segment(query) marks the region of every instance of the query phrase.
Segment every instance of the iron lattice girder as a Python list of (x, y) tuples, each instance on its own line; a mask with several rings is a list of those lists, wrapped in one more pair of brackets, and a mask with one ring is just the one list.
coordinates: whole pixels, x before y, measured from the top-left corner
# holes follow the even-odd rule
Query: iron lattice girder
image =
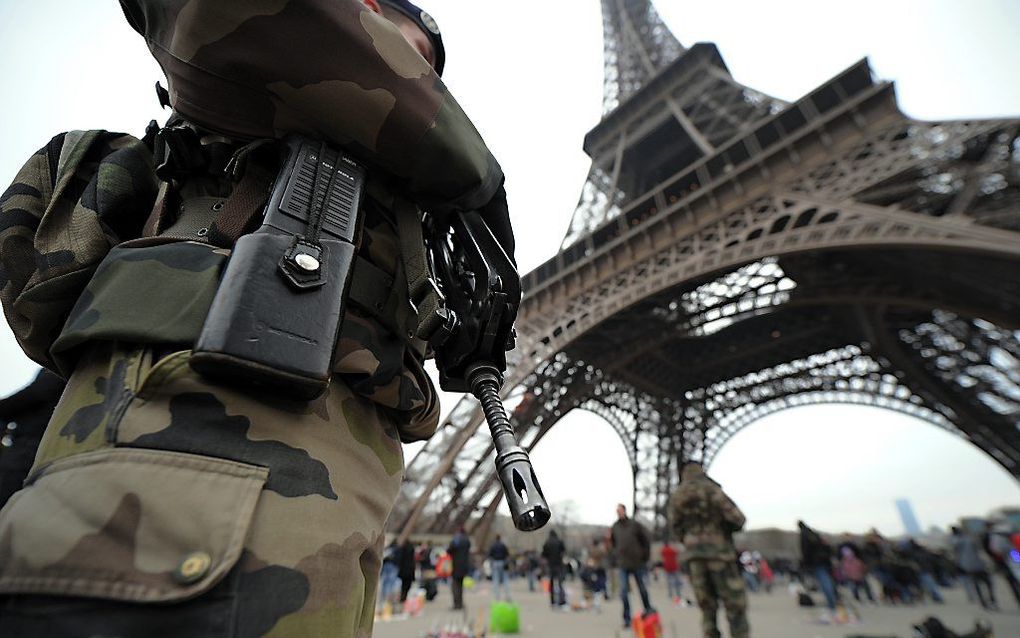
[(602, 0), (602, 8), (604, 35), (604, 112), (608, 113), (639, 91), (650, 79), (679, 56), (684, 49), (659, 17), (650, 0)]
[[(694, 164), (732, 139), (753, 129), (755, 125), (782, 108), (785, 103), (744, 86), (733, 79), (714, 44), (699, 43), (681, 56), (643, 87), (641, 93), (609, 114), (585, 138), (584, 149), (592, 158), (592, 166), (562, 246), (567, 247), (608, 220), (616, 217), (627, 203), (647, 190), (644, 182), (657, 176), (626, 168), (635, 163), (633, 159), (664, 151), (675, 154), (673, 172)], [(677, 143), (662, 145), (662, 139), (671, 129)]]
[[(911, 120), (898, 111), (891, 85), (873, 82), (867, 63), (859, 63), (788, 107), (733, 81), (713, 45), (696, 45), (640, 81), (640, 86), (585, 139), (594, 163), (564, 250), (524, 278), (526, 294), (518, 321), (519, 347), (512, 357), (506, 393), (524, 447), (531, 450), (565, 413), (579, 406), (604, 415), (624, 441), (635, 475), (635, 504), (660, 524), (680, 459), (701, 458), (709, 462), (740, 428), (777, 409), (817, 402), (862, 403), (906, 412), (965, 437), (1020, 477), (1020, 382), (1016, 334), (1020, 289), (1020, 149), (1016, 140), (1020, 120), (928, 123)], [(483, 534), (491, 524), (501, 497), (488, 462), (491, 446), (472, 399), (458, 404), (439, 433), (411, 463), (392, 523), (403, 530), (449, 531), (460, 522)], [(635, 149), (649, 152), (672, 169), (650, 182), (634, 181)], [(673, 150), (648, 146), (649, 135), (671, 125), (671, 138), (683, 142)], [(605, 10), (617, 11), (649, 4), (605, 1)]]

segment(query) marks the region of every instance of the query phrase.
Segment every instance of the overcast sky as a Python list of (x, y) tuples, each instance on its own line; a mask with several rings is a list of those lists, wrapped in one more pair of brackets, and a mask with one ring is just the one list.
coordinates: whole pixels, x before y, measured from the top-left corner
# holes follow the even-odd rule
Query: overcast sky
[[(657, 3), (661, 14), (682, 43), (715, 41), (736, 80), (782, 99), (794, 100), (863, 57), (869, 56), (878, 77), (896, 81), (902, 107), (911, 116), (928, 120), (1020, 115), (1020, 84), (1014, 80), (1020, 64), (1020, 3), (1013, 0), (858, 0), (854, 2), (699, 2), (670, 0)], [(428, 0), (428, 7), (443, 28), (448, 54), (446, 82), (478, 126), (504, 167), (522, 269), (528, 271), (555, 253), (570, 218), (590, 162), (581, 150), (582, 136), (600, 120), (602, 84), (601, 15), (596, 0), (541, 3), (486, 0)], [(982, 513), (1001, 504), (1020, 503), (1018, 483), (973, 447), (929, 425), (900, 415), (867, 408), (814, 406), (769, 416), (740, 434), (720, 453), (712, 470), (748, 514), (750, 526), (791, 526), (798, 517), (831, 531), (863, 529), (874, 525), (891, 534), (903, 531), (892, 501), (911, 498), (922, 525), (944, 525), (961, 514)], [(7, 182), (29, 155), (56, 133), (68, 129), (103, 128), (140, 134), (150, 118), (163, 118), (151, 87), (162, 76), (138, 36), (122, 21), (116, 1), (1, 0), (0, 17), (0, 181)], [(534, 453), (535, 463), (550, 501), (575, 500), (579, 518), (589, 522), (610, 521), (615, 502), (631, 500), (631, 478), (623, 447), (607, 425), (585, 412), (569, 414)], [(0, 396), (23, 386), (35, 373), (4, 325), (0, 332)]]

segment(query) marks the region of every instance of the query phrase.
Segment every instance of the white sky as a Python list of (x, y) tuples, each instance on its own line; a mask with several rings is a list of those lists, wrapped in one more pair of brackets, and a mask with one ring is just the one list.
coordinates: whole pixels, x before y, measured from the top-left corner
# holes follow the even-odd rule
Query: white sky
[[(1020, 3), (1015, 0), (863, 0), (841, 3), (793, 1), (696, 2), (688, 0), (659, 0), (658, 9), (681, 42), (715, 41), (737, 81), (780, 98), (794, 100), (864, 56), (869, 56), (879, 78), (896, 80), (904, 112), (923, 120), (1020, 115), (1020, 84), (1014, 80), (1020, 61)], [(590, 162), (581, 150), (582, 137), (601, 116), (602, 68), (601, 18), (596, 0), (541, 3), (486, 0), (427, 0), (427, 7), (443, 28), (448, 54), (446, 81), (485, 137), (504, 168), (518, 242), (518, 261), (526, 272), (554, 254), (566, 228)], [(1018, 484), (976, 449), (928, 425), (900, 415), (867, 408), (815, 407), (796, 409), (768, 417), (737, 436), (719, 455), (713, 471), (744, 509), (752, 526), (791, 526), (798, 517), (830, 530), (878, 528), (894, 534), (902, 531), (892, 500), (910, 498), (923, 525), (943, 525), (960, 514), (981, 513), (999, 505), (1020, 502)], [(0, 0), (0, 165), (0, 183), (9, 180), (29, 155), (59, 131), (102, 127), (141, 134), (149, 118), (162, 118), (151, 87), (161, 76), (139, 37), (123, 22), (117, 1)], [(569, 414), (535, 451), (536, 466), (550, 501), (575, 500), (579, 519), (588, 522), (611, 521), (615, 502), (631, 500), (631, 478), (623, 448), (608, 426), (585, 412)], [(0, 331), (0, 396), (27, 383), (34, 373), (4, 324)]]

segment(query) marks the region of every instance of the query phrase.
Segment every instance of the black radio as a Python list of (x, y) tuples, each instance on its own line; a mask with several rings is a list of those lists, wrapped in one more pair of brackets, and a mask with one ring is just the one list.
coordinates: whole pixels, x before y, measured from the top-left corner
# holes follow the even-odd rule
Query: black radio
[(327, 389), (360, 234), (360, 205), (365, 179), (364, 169), (344, 152), (317, 141), (294, 136), (286, 138), (287, 156), (275, 182), (260, 229), (238, 238), (191, 358), (191, 366), (204, 375), (223, 381), (251, 384), (279, 390), (294, 398), (313, 399)]

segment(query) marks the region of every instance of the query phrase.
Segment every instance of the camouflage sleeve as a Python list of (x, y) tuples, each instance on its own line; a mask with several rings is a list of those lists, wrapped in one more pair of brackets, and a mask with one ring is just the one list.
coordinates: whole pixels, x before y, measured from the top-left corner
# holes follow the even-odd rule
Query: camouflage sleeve
[(668, 507), (668, 523), (676, 539), (682, 540), (686, 530), (679, 500), (680, 495), (679, 492), (674, 492), (670, 499)]
[(428, 63), (407, 43), (393, 24), (366, 8), (359, 0), (120, 0), (129, 22), (146, 40), (149, 48), (166, 73), (173, 108), (187, 119), (229, 135), (251, 138), (278, 137), (293, 131), (341, 144), (369, 163), (397, 177), (420, 206), (439, 212), (479, 209), (492, 200), (503, 181), (502, 171), (476, 129)]
[(58, 369), (48, 351), (100, 261), (115, 243), (138, 236), (155, 197), (155, 178), (147, 149), (139, 140), (127, 135), (102, 131), (76, 131), (56, 136), (28, 160), (0, 200), (0, 300), (11, 329), (27, 356), (44, 367)]
[(723, 492), (721, 488), (716, 488), (713, 492), (715, 501), (723, 520), (735, 530), (742, 529), (746, 521), (745, 517), (737, 505)]

